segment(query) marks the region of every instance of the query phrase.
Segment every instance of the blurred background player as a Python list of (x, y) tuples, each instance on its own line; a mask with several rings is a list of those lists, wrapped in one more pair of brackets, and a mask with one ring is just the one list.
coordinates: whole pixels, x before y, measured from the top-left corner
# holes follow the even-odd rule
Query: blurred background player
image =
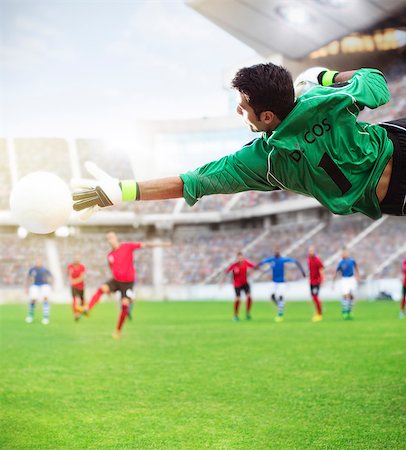
[(347, 248), (342, 248), (342, 258), (338, 265), (333, 278), (333, 287), (339, 271), (342, 277), (341, 281), (342, 301), (342, 315), (344, 319), (348, 320), (352, 318), (351, 315), (355, 291), (357, 287), (357, 284), (360, 280), (360, 276), (358, 266), (355, 260), (349, 256), (349, 252)]
[(84, 298), (84, 280), (86, 269), (84, 265), (80, 262), (80, 258), (77, 254), (74, 258), (73, 262), (68, 265), (67, 270), (70, 284), (71, 288), (72, 302), (72, 311), (74, 315), (75, 320), (78, 320), (80, 318), (81, 314), (77, 307), (77, 300), (80, 299), (80, 305), (83, 309), (85, 303)]
[(243, 255), (240, 251), (237, 255), (237, 261), (230, 265), (226, 271), (223, 277), (222, 282), (223, 284), (226, 274), (232, 272), (233, 276), (233, 284), (235, 291), (236, 295), (234, 305), (234, 313), (233, 320), (238, 321), (239, 319), (239, 310), (241, 298), (241, 291), (245, 292), (247, 298), (246, 309), (246, 319), (248, 320), (252, 319), (250, 313), (252, 305), (252, 299), (251, 295), (250, 286), (247, 279), (247, 272), (249, 268), (256, 268), (256, 265), (249, 261), (244, 259)]
[(271, 299), (276, 305), (278, 309), (275, 319), (276, 322), (282, 322), (284, 313), (285, 302), (284, 301), (284, 294), (286, 289), (285, 278), (285, 263), (294, 263), (302, 273), (303, 277), (306, 276), (303, 268), (298, 260), (291, 258), (281, 256), (279, 250), (276, 250), (274, 257), (270, 257), (263, 260), (257, 265), (260, 267), (267, 264), (271, 267), (266, 270), (272, 270), (272, 278)]
[(29, 298), (30, 300), (28, 314), (25, 320), (28, 323), (32, 323), (34, 319), (34, 314), (36, 301), (42, 299), (43, 303), (43, 317), (41, 323), (45, 325), (49, 324), (50, 309), (49, 304), (49, 298), (51, 290), (52, 276), (51, 272), (46, 268), (43, 265), (41, 258), (37, 258), (34, 266), (30, 268), (27, 277), (27, 285)]
[(403, 286), (401, 303), (400, 310), (400, 317), (402, 320), (405, 316), (406, 308), (406, 258), (404, 258), (402, 266), (403, 280)]
[(315, 322), (322, 320), (322, 310), (321, 303), (319, 297), (320, 286), (324, 281), (324, 266), (320, 258), (315, 254), (315, 250), (314, 246), (310, 246), (308, 252), (308, 259), (307, 259), (309, 271), (310, 285), (311, 296), (313, 300), (315, 306), (316, 312), (312, 320)]
[(136, 271), (134, 265), (134, 251), (143, 248), (163, 247), (172, 245), (169, 243), (162, 243), (120, 242), (115, 232), (110, 232), (105, 236), (112, 249), (108, 255), (108, 261), (113, 277), (99, 288), (92, 297), (87, 307), (83, 309), (83, 313), (87, 315), (91, 309), (95, 306), (100, 299), (102, 295), (115, 292), (119, 292), (121, 297), (121, 310), (116, 328), (113, 334), (113, 338), (119, 338), (123, 324), (129, 313), (130, 307), (133, 301), (133, 288), (136, 278)]

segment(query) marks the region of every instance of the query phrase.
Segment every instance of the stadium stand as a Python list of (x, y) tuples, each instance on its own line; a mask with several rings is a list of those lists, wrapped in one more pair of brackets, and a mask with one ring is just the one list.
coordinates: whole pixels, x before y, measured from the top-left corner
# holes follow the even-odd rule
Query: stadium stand
[(0, 210), (5, 210), (9, 208), (9, 197), (11, 189), (11, 181), (10, 166), (9, 159), (7, 151), (7, 144), (5, 139), (0, 139)]
[(22, 139), (15, 139), (14, 144), (18, 177), (21, 177), (31, 172), (38, 171), (48, 171), (60, 176), (63, 180), (68, 181), (72, 178), (71, 163), (67, 141), (64, 139), (43, 139), (26, 138)]
[(41, 258), (46, 266), (46, 254), (44, 242), (44, 238), (40, 236), (31, 235), (24, 239), (20, 239), (15, 233), (0, 233), (0, 284), (2, 288), (14, 287), (17, 286), (21, 287), (25, 285), (27, 274), (30, 267), (34, 265), (36, 258)]

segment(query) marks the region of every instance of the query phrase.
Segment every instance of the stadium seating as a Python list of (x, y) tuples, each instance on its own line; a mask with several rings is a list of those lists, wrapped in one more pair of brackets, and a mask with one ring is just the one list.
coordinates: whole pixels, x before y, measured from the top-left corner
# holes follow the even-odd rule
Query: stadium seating
[(11, 178), (9, 160), (7, 150), (7, 144), (5, 139), (0, 139), (0, 210), (4, 210), (9, 208), (9, 197), (11, 189)]

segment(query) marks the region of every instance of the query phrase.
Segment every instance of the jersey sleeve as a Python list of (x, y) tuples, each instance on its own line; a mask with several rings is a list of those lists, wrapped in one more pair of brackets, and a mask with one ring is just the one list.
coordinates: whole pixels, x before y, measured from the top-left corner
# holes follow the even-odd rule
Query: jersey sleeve
[(344, 91), (351, 95), (354, 99), (359, 109), (363, 109), (365, 106), (369, 108), (374, 109), (386, 103), (390, 100), (390, 95), (386, 81), (386, 80), (382, 72), (376, 69), (367, 69), (365, 68), (357, 70), (349, 81), (344, 89)]
[(253, 268), (257, 266), (256, 265), (250, 261), (246, 260), (247, 267)]
[(273, 260), (274, 262), (274, 258), (270, 257), (272, 258), (267, 258), (263, 260), (258, 263), (258, 266), (261, 266), (272, 262)]
[(127, 243), (129, 248), (133, 251), (138, 249), (142, 247), (142, 243), (138, 242), (131, 242)]
[(226, 270), (226, 273), (228, 273), (232, 271), (234, 267), (234, 264), (230, 265)]
[(264, 146), (265, 144), (264, 139), (260, 138), (255, 140), (234, 154), (228, 155), (218, 160), (206, 164), (195, 170), (180, 175), (184, 185), (184, 197), (189, 206), (193, 206), (203, 196), (215, 194), (231, 194), (250, 190), (267, 191), (271, 191), (279, 188), (270, 184), (267, 180), (268, 154)]

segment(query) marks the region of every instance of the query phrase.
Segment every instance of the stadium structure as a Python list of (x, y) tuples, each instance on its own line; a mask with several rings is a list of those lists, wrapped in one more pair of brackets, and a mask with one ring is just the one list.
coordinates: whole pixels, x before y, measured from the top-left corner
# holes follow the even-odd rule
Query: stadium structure
[[(20, 177), (37, 170), (48, 170), (67, 180), (84, 176), (83, 163), (90, 159), (117, 178), (139, 178), (138, 172), (155, 176), (173, 175), (194, 167), (182, 167), (181, 155), (186, 151), (198, 165), (206, 161), (204, 154), (208, 147), (219, 156), (236, 151), (253, 138), (232, 111), (230, 116), (177, 121), (155, 121), (138, 123), (139, 137), (137, 143), (119, 144), (98, 139), (51, 137), (4, 137), (0, 139), (0, 232), (1, 264), (0, 277), (1, 301), (26, 300), (23, 290), (27, 271), (37, 257), (41, 256), (55, 277), (53, 300), (64, 302), (70, 300), (66, 267), (77, 254), (88, 268), (87, 285), (89, 290), (109, 278), (106, 256), (109, 249), (105, 237), (105, 231), (115, 230), (122, 240), (172, 240), (173, 247), (138, 251), (135, 258), (139, 277), (138, 297), (152, 299), (222, 299), (233, 296), (233, 290), (219, 290), (218, 283), (224, 270), (241, 250), (249, 260), (258, 261), (272, 254), (277, 246), (285, 256), (293, 256), (305, 265), (308, 245), (313, 244), (326, 264), (327, 280), (331, 280), (342, 246), (346, 245), (358, 262), (363, 280), (360, 296), (373, 299), (385, 290), (395, 299), (400, 296), (400, 261), (406, 254), (406, 219), (384, 216), (375, 222), (361, 215), (342, 217), (334, 216), (313, 199), (285, 191), (253, 192), (205, 197), (190, 209), (183, 199), (127, 204), (119, 208), (100, 212), (85, 223), (74, 215), (67, 226), (45, 236), (27, 234), (11, 217), (8, 200), (12, 187)], [(336, 0), (309, 1), (313, 7), (304, 9), (309, 17), (283, 7), (286, 2), (239, 0), (220, 2), (188, 0), (186, 3), (258, 52), (258, 62), (269, 60), (280, 62), (291, 70), (294, 76), (306, 67), (320, 65), (345, 70), (365, 66), (376, 66), (385, 72), (392, 96), (391, 102), (375, 111), (364, 110), (359, 119), (373, 123), (406, 116), (406, 12), (403, 1), (373, 1), (347, 2)], [(308, 299), (308, 283), (293, 270), (288, 272), (289, 287), (287, 298)], [(260, 274), (255, 278), (254, 295), (256, 299), (267, 299), (269, 275)], [(288, 38), (291, 27), (301, 30), (303, 40), (293, 42)], [(337, 298), (338, 294), (327, 282), (323, 297)], [(258, 24), (255, 34), (243, 26), (248, 14), (251, 22)], [(341, 8), (341, 15), (334, 14), (335, 8)], [(132, 158), (137, 154), (137, 166)], [(344, 22), (336, 18), (347, 17)]]

